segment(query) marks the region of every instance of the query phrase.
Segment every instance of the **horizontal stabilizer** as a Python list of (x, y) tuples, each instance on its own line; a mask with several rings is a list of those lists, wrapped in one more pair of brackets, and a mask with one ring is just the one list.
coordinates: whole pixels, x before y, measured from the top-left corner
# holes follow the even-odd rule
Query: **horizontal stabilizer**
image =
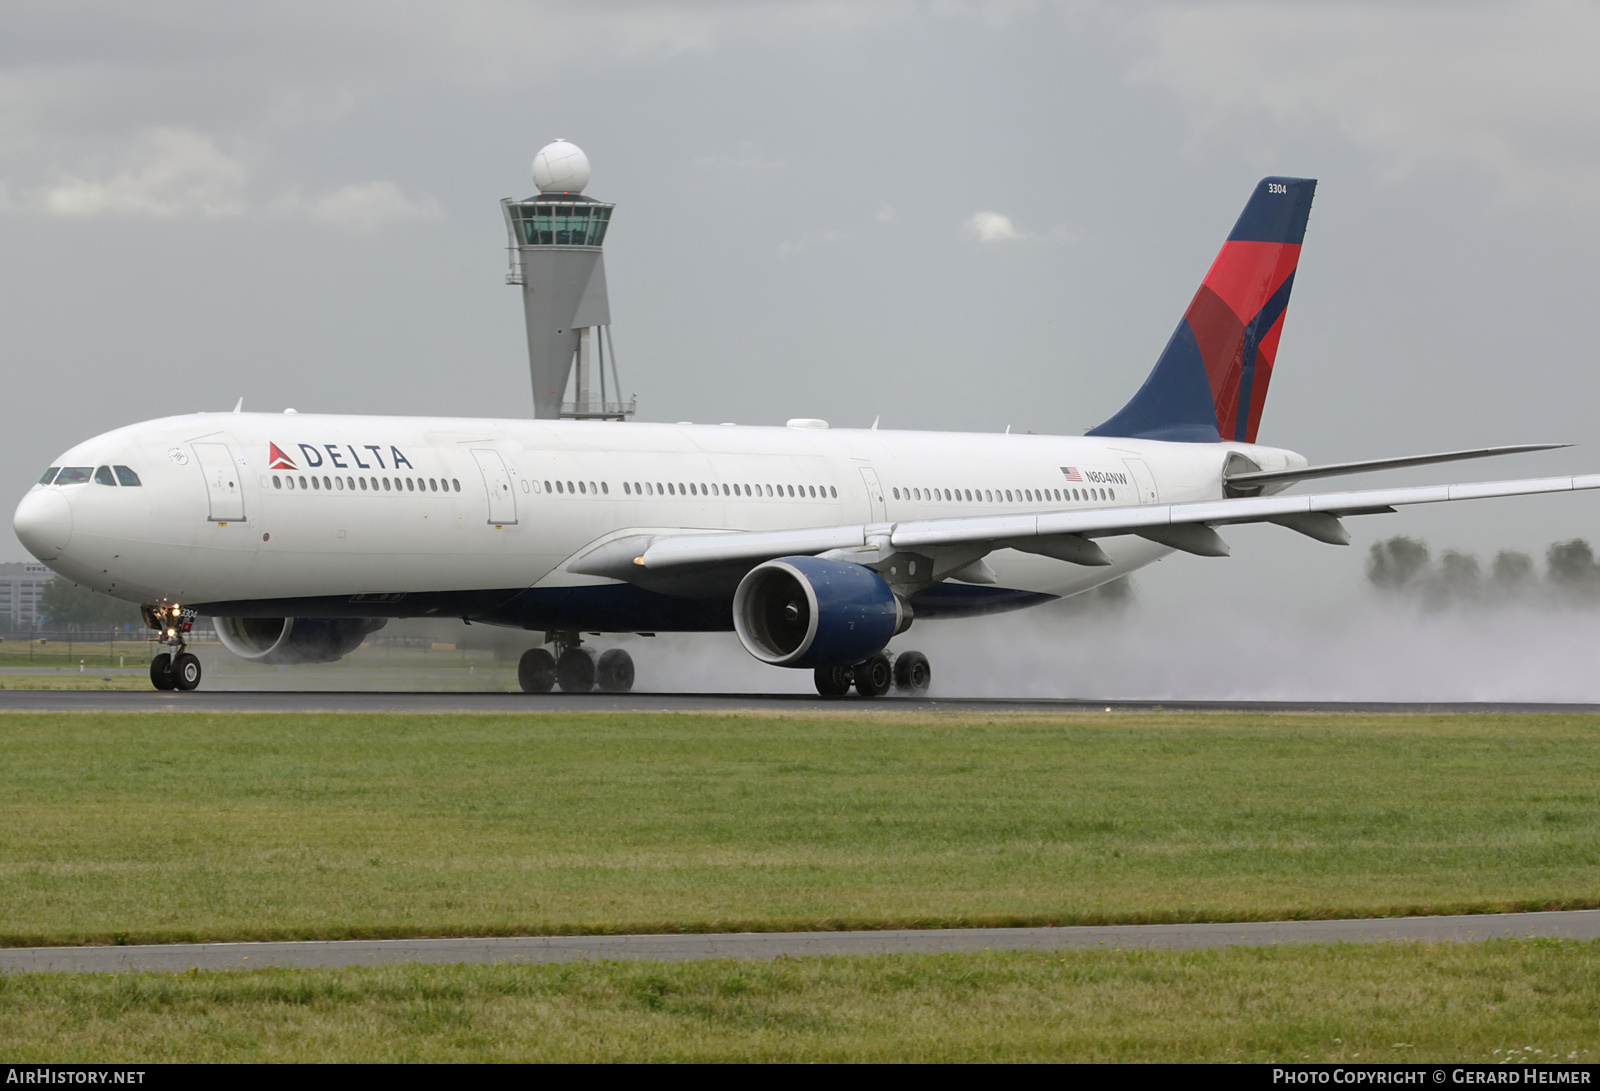
[(1572, 446), (1564, 443), (1501, 446), (1410, 456), (1329, 464), (1285, 470), (1253, 471), (1226, 475), (1225, 482), (1230, 489), (1237, 490), (1243, 487), (1257, 488), (1269, 484), (1292, 482), (1318, 478), (1404, 468), (1495, 456), (1559, 449)]

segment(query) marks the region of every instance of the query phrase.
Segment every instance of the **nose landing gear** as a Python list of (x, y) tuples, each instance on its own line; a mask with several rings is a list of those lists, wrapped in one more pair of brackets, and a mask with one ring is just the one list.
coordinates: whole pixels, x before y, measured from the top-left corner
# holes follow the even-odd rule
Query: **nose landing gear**
[(878, 697), (887, 694), (891, 687), (908, 696), (925, 696), (931, 684), (931, 665), (926, 655), (918, 651), (908, 651), (891, 658), (887, 652), (881, 652), (858, 664), (815, 668), (814, 681), (818, 693), (825, 697), (841, 697), (847, 694), (852, 685), (862, 697)]
[(171, 652), (160, 652), (152, 658), (149, 673), (154, 688), (163, 691), (191, 691), (198, 688), (203, 674), (199, 658), (187, 651), (185, 636), (191, 630), (195, 613), (175, 604), (170, 606), (144, 606), (142, 612), (146, 625), (158, 632), (157, 640), (170, 646)]

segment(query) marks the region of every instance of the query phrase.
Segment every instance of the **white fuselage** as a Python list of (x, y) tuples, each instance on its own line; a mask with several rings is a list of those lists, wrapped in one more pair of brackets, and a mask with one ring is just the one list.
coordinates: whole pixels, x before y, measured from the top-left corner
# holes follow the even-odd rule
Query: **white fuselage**
[[(1288, 451), (1239, 443), (1174, 443), (1129, 439), (834, 429), (240, 413), (217, 413), (168, 418), (121, 428), (77, 445), (56, 460), (60, 467), (128, 466), (138, 475), (137, 487), (88, 481), (34, 486), (17, 511), (16, 527), (25, 544), (65, 578), (121, 598), (144, 603), (234, 604), (340, 599), (375, 616), (407, 616), (412, 596), (420, 613), (471, 613), (418, 597), (430, 593), (590, 587), (617, 581), (566, 572), (568, 562), (608, 540), (630, 535), (772, 530), (1035, 511), (1062, 511), (1219, 498), (1226, 459), (1236, 451), (1264, 470), (1303, 466), (1306, 460)], [(1005, 549), (987, 557), (1001, 587), (1061, 597), (1091, 588), (1155, 560), (1169, 550), (1133, 535), (1100, 539), (1114, 565), (1087, 567)]]

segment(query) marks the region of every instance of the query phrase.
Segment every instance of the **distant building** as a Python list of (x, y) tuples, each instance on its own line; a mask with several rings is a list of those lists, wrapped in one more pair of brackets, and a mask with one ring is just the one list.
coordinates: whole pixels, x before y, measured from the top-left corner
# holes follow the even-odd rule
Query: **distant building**
[(0, 628), (9, 631), (28, 631), (36, 625), (38, 616), (36, 612), (38, 600), (45, 586), (54, 576), (53, 572), (43, 564), (32, 562), (0, 563)]

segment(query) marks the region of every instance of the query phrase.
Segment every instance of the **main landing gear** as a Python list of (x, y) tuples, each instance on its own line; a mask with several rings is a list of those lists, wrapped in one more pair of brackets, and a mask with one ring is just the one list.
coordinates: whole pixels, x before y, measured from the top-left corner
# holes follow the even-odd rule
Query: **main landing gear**
[(586, 693), (596, 689), (609, 693), (623, 693), (632, 690), (635, 674), (632, 658), (625, 650), (613, 648), (597, 654), (594, 650), (582, 647), (579, 634), (572, 632), (547, 633), (547, 639), (555, 648), (554, 652), (544, 647), (534, 648), (524, 653), (518, 664), (518, 681), (525, 693), (547, 693), (557, 686), (566, 693)]
[(192, 623), (192, 612), (185, 612), (181, 606), (174, 605), (170, 607), (144, 607), (146, 625), (158, 632), (157, 640), (170, 646), (171, 650), (158, 653), (152, 659), (149, 670), (150, 679), (155, 689), (162, 691), (191, 691), (199, 687), (203, 670), (198, 658), (186, 650), (185, 636)]
[(858, 664), (817, 668), (814, 672), (815, 685), (819, 694), (826, 697), (841, 697), (847, 694), (852, 685), (862, 697), (883, 697), (892, 688), (911, 696), (924, 696), (931, 685), (931, 665), (926, 655), (918, 651), (906, 651), (891, 659), (887, 652), (880, 652)]

